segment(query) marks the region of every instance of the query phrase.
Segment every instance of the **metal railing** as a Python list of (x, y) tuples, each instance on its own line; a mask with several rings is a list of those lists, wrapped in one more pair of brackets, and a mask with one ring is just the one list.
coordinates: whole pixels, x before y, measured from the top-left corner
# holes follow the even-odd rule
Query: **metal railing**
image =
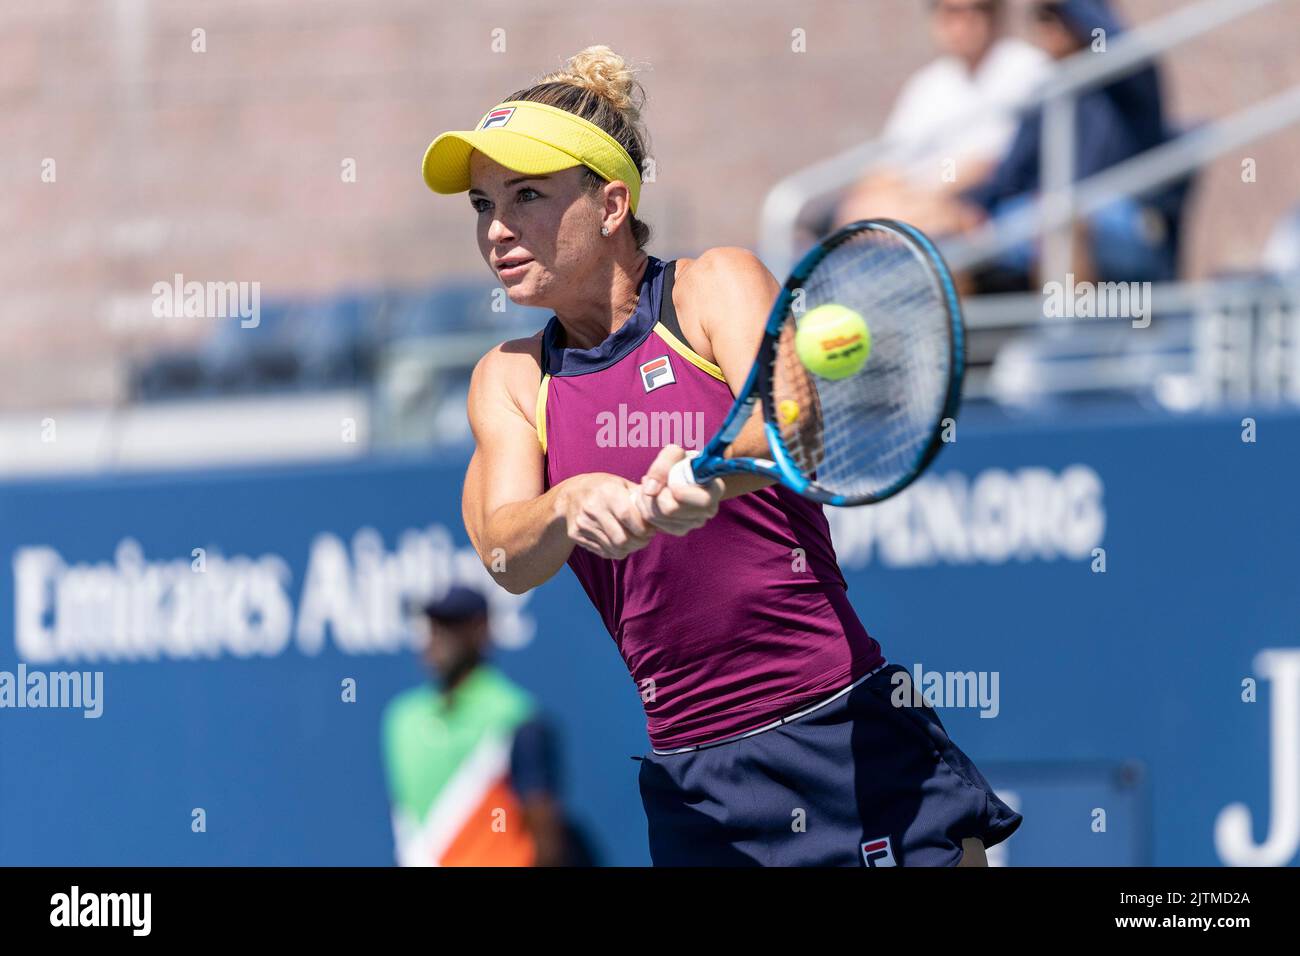
[(964, 397), (1022, 406), (1042, 405), (1046, 399), (1104, 394), (1146, 397), (1153, 403), (1175, 411), (1204, 410), (1236, 404), (1300, 404), (1300, 277), (1249, 275), (1198, 282), (1151, 284), (1143, 291), (1142, 318), (1095, 312), (1064, 321), (1044, 315), (1044, 296), (1033, 292), (968, 298), (964, 309), (974, 351)]

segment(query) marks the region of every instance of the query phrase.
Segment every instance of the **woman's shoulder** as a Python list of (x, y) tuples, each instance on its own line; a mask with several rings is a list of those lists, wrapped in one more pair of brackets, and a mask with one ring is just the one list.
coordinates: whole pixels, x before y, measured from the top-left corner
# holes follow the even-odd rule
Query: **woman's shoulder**
[(766, 281), (768, 271), (759, 258), (751, 251), (742, 247), (728, 246), (712, 247), (694, 258), (680, 258), (676, 260), (674, 283), (674, 300), (677, 304), (676, 290), (680, 289), (688, 294), (707, 294), (721, 282), (756, 280)]
[(476, 363), (471, 382), (471, 402), (481, 400), (485, 392), (505, 392), (519, 409), (529, 418), (541, 377), (543, 330), (527, 337), (508, 340), (493, 347)]
[(474, 374), (494, 377), (513, 377), (525, 373), (536, 373), (540, 370), (544, 329), (529, 336), (504, 341), (490, 349), (477, 363)]
[(779, 287), (769, 271), (752, 251), (740, 247), (722, 246), (708, 249), (695, 259), (678, 259), (671, 299), (687, 345), (708, 362), (717, 363), (712, 343), (714, 336), (713, 322), (751, 314), (764, 317), (774, 301)]

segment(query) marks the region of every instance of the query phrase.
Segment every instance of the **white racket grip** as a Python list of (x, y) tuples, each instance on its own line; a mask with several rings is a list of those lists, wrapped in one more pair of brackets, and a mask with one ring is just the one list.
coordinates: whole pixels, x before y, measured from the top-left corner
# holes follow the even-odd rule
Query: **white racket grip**
[(685, 457), (673, 465), (669, 473), (668, 486), (677, 487), (699, 484), (696, 480), (691, 465), (691, 460), (699, 456), (700, 451), (689, 451)]

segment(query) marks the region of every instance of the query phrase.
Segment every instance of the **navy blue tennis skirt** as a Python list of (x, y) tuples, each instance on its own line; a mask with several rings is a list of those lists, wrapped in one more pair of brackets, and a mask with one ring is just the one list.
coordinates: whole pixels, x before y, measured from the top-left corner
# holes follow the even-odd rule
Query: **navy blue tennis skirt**
[(651, 860), (658, 866), (952, 866), (961, 860), (963, 838), (979, 837), (987, 848), (1008, 838), (1023, 818), (1000, 800), (974, 764), (949, 738), (935, 710), (928, 706), (896, 707), (891, 701), (893, 673), (907, 668), (892, 663), (831, 702), (779, 726), (742, 738), (682, 753), (645, 755), (640, 762), (639, 784), (648, 820)]

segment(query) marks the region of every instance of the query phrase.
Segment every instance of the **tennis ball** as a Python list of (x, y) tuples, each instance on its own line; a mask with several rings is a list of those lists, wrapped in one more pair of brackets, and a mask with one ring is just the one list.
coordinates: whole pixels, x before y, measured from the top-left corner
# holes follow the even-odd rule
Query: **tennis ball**
[(798, 419), (800, 411), (798, 403), (790, 399), (786, 399), (779, 402), (777, 408), (780, 419), (783, 424), (792, 424)]
[(867, 360), (871, 349), (871, 338), (868, 326), (860, 314), (844, 305), (829, 303), (817, 307), (808, 312), (799, 323), (795, 338), (795, 349), (804, 366), (817, 375), (830, 380), (839, 380), (857, 373)]

